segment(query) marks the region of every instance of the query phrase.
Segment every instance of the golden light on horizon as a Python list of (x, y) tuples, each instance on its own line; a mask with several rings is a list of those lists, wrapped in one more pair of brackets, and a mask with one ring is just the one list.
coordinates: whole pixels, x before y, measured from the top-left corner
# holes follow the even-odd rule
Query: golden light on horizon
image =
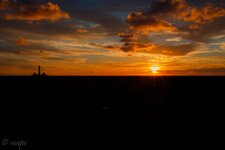
[(150, 66), (151, 71), (153, 74), (157, 74), (160, 69), (160, 68), (156, 66), (152, 66), (151, 68)]

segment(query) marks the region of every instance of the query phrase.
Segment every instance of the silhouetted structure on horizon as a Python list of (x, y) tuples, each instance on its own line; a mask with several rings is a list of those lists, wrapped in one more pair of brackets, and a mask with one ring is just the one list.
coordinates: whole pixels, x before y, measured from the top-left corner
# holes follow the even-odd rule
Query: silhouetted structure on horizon
[(41, 74), (40, 64), (38, 67), (38, 76), (42, 75)]
[(38, 69), (38, 75), (35, 71), (32, 76), (40, 76), (38, 77), (43, 76), (47, 76), (44, 71), (41, 75), (41, 66), (39, 64)]

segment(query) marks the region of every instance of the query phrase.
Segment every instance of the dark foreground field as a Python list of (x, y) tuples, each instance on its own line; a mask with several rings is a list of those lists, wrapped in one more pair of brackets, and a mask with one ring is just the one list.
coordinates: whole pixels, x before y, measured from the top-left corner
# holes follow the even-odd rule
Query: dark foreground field
[[(197, 148), (196, 143), (198, 146), (217, 145), (223, 141), (224, 131), (224, 107), (223, 102), (225, 99), (225, 77), (44, 77), (40, 78), (36, 77), (0, 77), (1, 95), (0, 94), (1, 104), (1, 125), (0, 134), (1, 140), (7, 138), (10, 140), (28, 140), (28, 145), (20, 149), (47, 148), (52, 149), (56, 148), (69, 149), (88, 146), (108, 149), (110, 147), (122, 148), (118, 145), (130, 146), (137, 145), (147, 145), (148, 147), (177, 146), (181, 144), (181, 148), (186, 147)], [(10, 149), (17, 149), (13, 147), (2, 147)]]

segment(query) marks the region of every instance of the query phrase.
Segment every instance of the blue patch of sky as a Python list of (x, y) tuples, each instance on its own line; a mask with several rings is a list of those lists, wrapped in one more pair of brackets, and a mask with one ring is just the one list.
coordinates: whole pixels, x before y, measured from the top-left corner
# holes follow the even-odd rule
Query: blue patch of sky
[(121, 22), (125, 22), (126, 19), (129, 13), (130, 12), (124, 12), (120, 11), (122, 12), (111, 12), (110, 14), (113, 16), (118, 18)]

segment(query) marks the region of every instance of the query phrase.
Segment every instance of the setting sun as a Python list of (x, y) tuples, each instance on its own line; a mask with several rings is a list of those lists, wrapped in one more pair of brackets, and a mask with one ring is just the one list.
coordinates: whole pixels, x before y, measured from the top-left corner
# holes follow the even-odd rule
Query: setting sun
[(158, 68), (160, 67), (154, 66), (150, 68), (152, 73), (155, 74), (157, 74), (159, 69), (161, 68)]

